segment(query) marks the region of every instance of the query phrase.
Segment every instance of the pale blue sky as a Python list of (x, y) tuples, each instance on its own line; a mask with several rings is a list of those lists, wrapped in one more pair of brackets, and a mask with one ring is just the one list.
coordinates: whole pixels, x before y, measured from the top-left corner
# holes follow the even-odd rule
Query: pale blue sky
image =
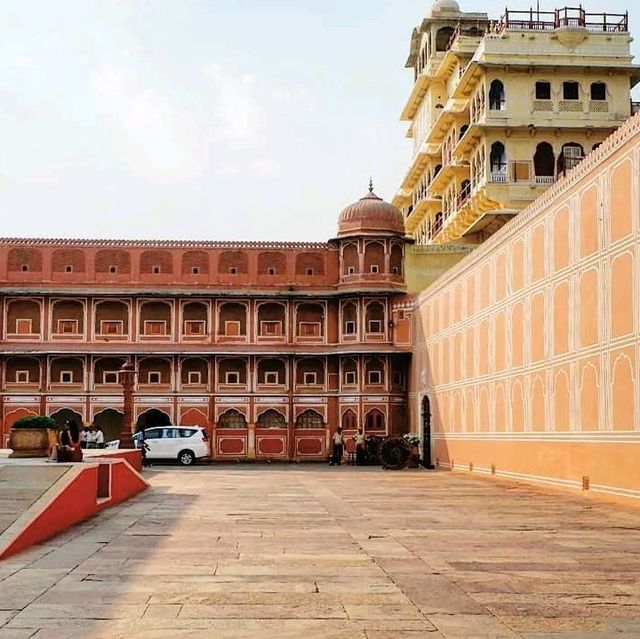
[[(398, 118), (411, 84), (411, 72), (404, 69), (411, 30), (425, 15), (431, 3), (417, 0), (58, 0), (4, 0), (0, 36), (0, 235), (74, 237), (179, 238), (226, 240), (324, 240), (334, 235), (339, 210), (363, 194), (371, 174), (380, 195), (390, 200), (407, 166), (412, 149)], [(492, 18), (504, 10), (504, 1), (481, 3)], [(627, 6), (622, 0), (609, 0), (605, 10), (623, 12)], [(477, 3), (461, 0), (464, 10), (479, 10)], [(599, 3), (585, 2), (588, 11), (603, 10)], [(631, 30), (635, 31), (637, 12), (631, 8)], [(511, 8), (527, 9), (527, 1)], [(554, 7), (542, 1), (541, 9)]]

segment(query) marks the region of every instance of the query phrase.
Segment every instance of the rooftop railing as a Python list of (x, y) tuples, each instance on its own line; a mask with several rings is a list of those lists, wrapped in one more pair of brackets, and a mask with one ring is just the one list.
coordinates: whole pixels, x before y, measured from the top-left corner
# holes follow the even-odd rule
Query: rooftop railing
[(588, 13), (581, 7), (566, 7), (552, 11), (542, 11), (531, 9), (527, 11), (512, 11), (507, 8), (496, 28), (499, 32), (506, 29), (544, 31), (550, 31), (560, 28), (571, 27), (582, 28), (594, 32), (628, 32), (628, 11), (623, 14), (607, 13)]

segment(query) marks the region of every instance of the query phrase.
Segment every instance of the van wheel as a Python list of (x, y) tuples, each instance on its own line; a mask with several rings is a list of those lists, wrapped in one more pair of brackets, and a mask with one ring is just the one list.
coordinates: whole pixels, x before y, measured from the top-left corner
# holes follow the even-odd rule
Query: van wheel
[(181, 465), (186, 466), (193, 465), (195, 460), (195, 456), (193, 452), (188, 450), (184, 450), (179, 453), (178, 457), (178, 461)]

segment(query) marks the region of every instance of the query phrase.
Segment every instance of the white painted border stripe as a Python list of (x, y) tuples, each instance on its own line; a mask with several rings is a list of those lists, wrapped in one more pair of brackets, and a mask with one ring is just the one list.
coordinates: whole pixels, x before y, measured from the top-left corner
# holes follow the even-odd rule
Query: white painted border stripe
[(631, 444), (640, 444), (640, 433), (630, 431), (623, 434), (603, 433), (595, 433), (591, 434), (579, 433), (573, 434), (569, 432), (563, 433), (515, 433), (511, 432), (483, 434), (438, 433), (434, 435), (434, 440), (439, 441), (500, 441), (511, 442), (515, 441), (522, 442), (569, 442), (606, 444), (607, 443), (616, 444), (620, 443)]
[[(533, 483), (549, 485), (567, 488), (573, 488), (582, 491), (582, 484), (580, 481), (534, 475), (512, 471), (501, 471), (497, 470), (493, 476), (490, 468), (474, 466), (473, 471), (469, 471), (469, 466), (464, 464), (454, 464), (453, 469), (449, 463), (440, 462), (439, 466), (445, 468), (452, 470), (466, 472), (470, 474), (478, 473), (479, 474), (512, 479), (518, 479)], [(640, 490), (627, 489), (618, 487), (596, 484), (591, 484), (589, 491), (583, 491), (585, 493), (591, 492), (623, 497), (640, 500)]]

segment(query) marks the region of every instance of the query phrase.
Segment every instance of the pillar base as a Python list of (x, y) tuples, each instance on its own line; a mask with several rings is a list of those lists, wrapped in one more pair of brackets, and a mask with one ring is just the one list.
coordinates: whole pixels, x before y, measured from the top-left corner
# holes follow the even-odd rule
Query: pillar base
[(132, 433), (130, 432), (124, 432), (120, 434), (118, 449), (135, 449), (135, 446)]

